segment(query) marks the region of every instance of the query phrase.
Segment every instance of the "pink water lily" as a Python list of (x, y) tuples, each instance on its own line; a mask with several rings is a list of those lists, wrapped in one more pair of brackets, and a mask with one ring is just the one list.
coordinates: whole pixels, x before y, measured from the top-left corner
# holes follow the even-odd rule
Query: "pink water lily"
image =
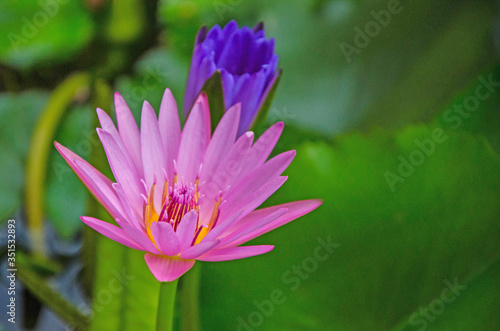
[(295, 156), (295, 151), (288, 151), (267, 160), (283, 129), (283, 123), (274, 124), (254, 143), (254, 133), (248, 132), (236, 138), (240, 117), (240, 104), (235, 105), (226, 112), (212, 135), (207, 95), (201, 94), (196, 101), (182, 131), (180, 125), (176, 103), (171, 93), (167, 88), (162, 99), (158, 118), (150, 104), (144, 101), (140, 130), (123, 98), (116, 92), (115, 101), (118, 130), (109, 116), (102, 109), (96, 109), (101, 126), (97, 131), (116, 181), (113, 182), (80, 157), (55, 141), (55, 146), (74, 171), (115, 220), (117, 225), (86, 216), (81, 217), (83, 222), (105, 236), (130, 248), (145, 251), (145, 261), (158, 281), (173, 281), (190, 269), (196, 261), (222, 261), (244, 258), (269, 252), (275, 247), (271, 245), (243, 246), (239, 245), (289, 222), (311, 211), (321, 204), (320, 200), (297, 201), (276, 206), (255, 210), (286, 181), (287, 177), (281, 175)]

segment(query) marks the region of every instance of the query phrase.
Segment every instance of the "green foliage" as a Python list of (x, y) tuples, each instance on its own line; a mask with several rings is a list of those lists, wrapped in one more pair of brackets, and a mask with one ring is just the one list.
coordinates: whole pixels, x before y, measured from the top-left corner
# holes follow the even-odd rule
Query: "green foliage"
[(45, 62), (56, 62), (67, 60), (88, 43), (93, 35), (93, 26), (89, 14), (85, 9), (81, 1), (46, 1), (28, 0), (24, 1), (9, 0), (0, 2), (0, 30), (3, 40), (0, 46), (0, 61), (17, 68), (27, 68), (37, 65), (41, 65)]
[[(470, 299), (481, 306), (485, 319), (477, 321), (473, 311), (460, 310), (461, 314), (448, 313), (452, 325), (467, 325), (466, 329), (484, 329), (499, 320), (491, 318), (500, 306), (499, 298), (477, 302), (484, 286), (498, 288), (498, 277), (492, 275), (484, 281), (476, 280), (498, 256), (500, 206), (496, 202), (500, 197), (500, 160), (485, 139), (466, 132), (446, 131), (447, 140), (442, 143), (435, 143), (435, 150), (392, 192), (384, 176), (387, 170), (398, 174), (399, 155), (406, 158), (418, 148), (413, 141), (431, 139), (434, 127), (421, 125), (394, 132), (377, 131), (366, 135), (355, 133), (334, 139), (332, 146), (319, 142), (308, 142), (299, 147), (296, 159), (287, 172), (290, 180), (265, 204), (269, 205), (301, 199), (324, 198), (324, 204), (312, 213), (253, 242), (257, 244), (276, 244), (275, 250), (267, 255), (246, 260), (204, 265), (202, 285), (202, 310), (204, 325), (220, 330), (230, 330), (238, 327), (238, 318), (258, 320), (251, 312), (258, 310), (254, 303), (270, 300), (272, 291), (278, 288), (286, 299), (284, 303), (275, 305), (274, 312), (263, 320), (261, 330), (327, 330), (389, 330), (408, 320), (411, 315), (440, 296), (448, 281), (468, 285), (460, 302)], [(319, 245), (318, 240), (328, 241), (339, 244), (324, 262), (316, 260), (317, 268), (308, 273), (303, 270)], [(302, 266), (303, 279), (293, 273), (293, 265)]]
[(24, 163), (29, 146), (30, 136), (36, 121), (41, 110), (47, 99), (47, 93), (35, 91), (29, 91), (17, 94), (8, 94), (4, 93), (0, 94), (0, 158), (1, 162), (0, 183), (0, 220), (4, 221), (21, 205), (21, 191), (24, 180)]

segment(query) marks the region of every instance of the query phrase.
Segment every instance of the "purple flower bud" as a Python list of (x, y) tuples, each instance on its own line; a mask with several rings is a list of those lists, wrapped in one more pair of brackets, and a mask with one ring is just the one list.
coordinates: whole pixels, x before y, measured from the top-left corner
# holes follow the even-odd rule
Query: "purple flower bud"
[(246, 26), (240, 29), (235, 21), (231, 21), (222, 29), (217, 25), (208, 31), (206, 27), (201, 28), (196, 39), (184, 100), (184, 112), (186, 116), (205, 83), (215, 71), (219, 71), (221, 75), (225, 110), (234, 105), (241, 102), (241, 115), (238, 133), (240, 135), (249, 129), (267, 97), (279, 74), (277, 70), (278, 56), (274, 52), (274, 39), (266, 39), (262, 22), (251, 29)]

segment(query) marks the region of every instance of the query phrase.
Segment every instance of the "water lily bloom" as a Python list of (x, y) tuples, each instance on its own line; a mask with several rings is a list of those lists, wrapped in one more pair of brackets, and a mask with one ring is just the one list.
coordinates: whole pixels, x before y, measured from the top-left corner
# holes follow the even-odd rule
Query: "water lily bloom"
[(199, 32), (196, 39), (187, 84), (184, 101), (184, 112), (186, 116), (206, 81), (216, 71), (220, 71), (223, 89), (225, 109), (241, 102), (241, 117), (238, 132), (238, 137), (250, 128), (265, 100), (279, 76), (279, 71), (277, 71), (278, 55), (274, 54), (274, 39), (266, 39), (262, 23), (252, 29), (245, 27), (239, 29), (236, 21), (231, 21), (222, 29), (217, 25), (208, 31), (204, 26)]
[(296, 151), (288, 151), (267, 160), (283, 129), (283, 123), (274, 124), (254, 143), (254, 134), (249, 131), (237, 138), (237, 129), (241, 114), (240, 103), (226, 111), (212, 136), (207, 96), (202, 93), (197, 99), (182, 131), (180, 125), (176, 103), (171, 93), (167, 88), (162, 100), (158, 117), (149, 103), (145, 102), (142, 109), (140, 131), (123, 97), (115, 93), (115, 104), (118, 130), (108, 115), (102, 109), (96, 109), (101, 126), (97, 131), (116, 181), (113, 182), (80, 157), (55, 141), (55, 146), (74, 171), (115, 220), (116, 225), (87, 216), (80, 217), (83, 222), (105, 236), (130, 248), (145, 251), (145, 261), (158, 281), (173, 281), (191, 268), (196, 260), (207, 261), (222, 261), (244, 258), (269, 252), (274, 246), (269, 245), (243, 246), (239, 245), (291, 221), (313, 210), (322, 203), (318, 200), (301, 201), (255, 210), (286, 181), (287, 177), (281, 176), (294, 157)]

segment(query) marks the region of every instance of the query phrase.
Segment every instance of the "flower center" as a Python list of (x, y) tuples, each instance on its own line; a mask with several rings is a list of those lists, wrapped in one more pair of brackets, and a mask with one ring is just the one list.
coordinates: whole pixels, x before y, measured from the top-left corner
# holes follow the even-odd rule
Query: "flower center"
[(216, 225), (219, 214), (219, 209), (222, 197), (220, 196), (215, 200), (211, 216), (206, 225), (201, 223), (199, 215), (200, 207), (199, 200), (200, 196), (199, 189), (199, 183), (197, 179), (194, 184), (188, 184), (178, 183), (174, 177), (174, 182), (171, 187), (166, 180), (163, 190), (161, 202), (162, 207), (159, 213), (154, 209), (155, 193), (155, 185), (153, 185), (149, 191), (149, 195), (146, 200), (147, 202), (144, 207), (144, 218), (148, 236), (152, 242), (156, 244), (150, 229), (152, 222), (169, 222), (172, 226), (173, 230), (176, 231), (182, 219), (189, 211), (194, 210), (198, 213), (198, 218), (193, 237), (192, 245), (200, 242), (207, 233)]

